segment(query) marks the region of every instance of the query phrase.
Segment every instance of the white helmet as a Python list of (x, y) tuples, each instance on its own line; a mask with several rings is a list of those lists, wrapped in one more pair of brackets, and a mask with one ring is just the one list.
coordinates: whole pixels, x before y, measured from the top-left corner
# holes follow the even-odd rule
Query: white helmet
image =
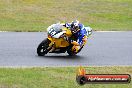
[(80, 30), (79, 25), (79, 21), (77, 20), (73, 21), (72, 20), (71, 26), (71, 30), (74, 34), (75, 33), (79, 30)]

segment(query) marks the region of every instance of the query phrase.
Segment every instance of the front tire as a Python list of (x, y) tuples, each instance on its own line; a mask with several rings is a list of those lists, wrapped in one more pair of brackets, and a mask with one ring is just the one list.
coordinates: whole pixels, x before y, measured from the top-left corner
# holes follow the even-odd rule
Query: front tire
[(51, 48), (48, 49), (49, 45), (51, 42), (50, 40), (46, 38), (46, 39), (42, 41), (39, 45), (37, 49), (37, 52), (38, 56), (43, 56), (49, 52)]
[(77, 54), (77, 52), (72, 51), (72, 46), (74, 45), (70, 46), (68, 50), (67, 49), (67, 54), (68, 52), (69, 56), (73, 56)]
[(69, 49), (67, 51), (67, 53), (71, 56), (73, 56), (80, 52), (82, 50), (83, 46), (77, 51), (79, 52), (72, 51), (72, 49), (73, 45), (69, 46)]

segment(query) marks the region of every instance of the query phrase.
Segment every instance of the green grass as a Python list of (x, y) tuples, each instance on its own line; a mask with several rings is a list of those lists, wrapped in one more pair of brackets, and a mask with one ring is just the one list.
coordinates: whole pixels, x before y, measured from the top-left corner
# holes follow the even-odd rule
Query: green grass
[(132, 0), (0, 0), (0, 31), (42, 31), (46, 30), (47, 27), (52, 24), (60, 21), (63, 22), (70, 22), (75, 19), (77, 19), (79, 20), (87, 26), (91, 26), (94, 30), (99, 30), (122, 31), (128, 31), (132, 30)]
[[(129, 84), (88, 84), (81, 86), (77, 84), (75, 80), (76, 76), (77, 68), (79, 67), (56, 67), (58, 68), (50, 67), (44, 67), (42, 68), (36, 67), (34, 68), (0, 68), (0, 88), (131, 88), (132, 86), (132, 82)], [(85, 73), (92, 74), (130, 74), (132, 77), (132, 66), (108, 66), (110, 67), (106, 66), (108, 67), (85, 67), (85, 68), (87, 72)]]

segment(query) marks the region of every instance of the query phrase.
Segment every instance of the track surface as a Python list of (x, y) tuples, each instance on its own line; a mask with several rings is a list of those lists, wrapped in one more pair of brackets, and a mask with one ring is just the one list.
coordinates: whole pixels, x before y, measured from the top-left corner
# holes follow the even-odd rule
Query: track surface
[(0, 32), (0, 66), (20, 66), (18, 67), (25, 66), (77, 66), (81, 65), (86, 66), (93, 66), (120, 65), (132, 65), (132, 31), (130, 32), (94, 32), (90, 38), (88, 40), (87, 44), (83, 49), (78, 55), (73, 57), (69, 57), (67, 53), (63, 54), (48, 54), (44, 57), (41, 57), (37, 56), (36, 49), (39, 43), (45, 38), (46, 38), (46, 33), (40, 32), (29, 32), (31, 33), (25, 32)]

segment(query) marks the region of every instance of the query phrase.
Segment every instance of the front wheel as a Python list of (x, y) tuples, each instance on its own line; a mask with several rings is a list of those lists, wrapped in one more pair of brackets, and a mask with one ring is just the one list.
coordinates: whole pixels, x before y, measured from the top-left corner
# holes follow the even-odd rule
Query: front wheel
[(67, 54), (68, 52), (69, 56), (73, 56), (77, 54), (77, 52), (75, 52), (72, 50), (72, 46), (74, 45), (70, 46), (68, 50), (67, 49)]
[(52, 42), (50, 40), (46, 38), (46, 39), (42, 41), (39, 45), (37, 49), (37, 52), (38, 56), (43, 56), (49, 52), (51, 48), (48, 48), (50, 43)]
[(69, 49), (67, 51), (67, 52), (70, 56), (74, 56), (75, 55), (81, 51), (84, 45), (78, 50), (78, 52), (73, 51), (72, 49), (73, 45), (69, 46)]

